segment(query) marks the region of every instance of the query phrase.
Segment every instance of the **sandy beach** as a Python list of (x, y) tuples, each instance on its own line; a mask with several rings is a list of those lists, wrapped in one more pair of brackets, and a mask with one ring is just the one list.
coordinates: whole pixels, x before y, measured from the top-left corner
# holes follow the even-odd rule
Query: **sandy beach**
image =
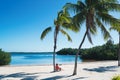
[(77, 75), (73, 76), (71, 76), (71, 75), (73, 71), (74, 64), (63, 64), (59, 66), (63, 69), (63, 70), (59, 72), (52, 72), (53, 70), (53, 66), (51, 65), (44, 65), (28, 66), (1, 66), (0, 69), (0, 80), (111, 80), (112, 77), (116, 75), (120, 75), (120, 67), (117, 66), (117, 61), (98, 61), (96, 62), (83, 62), (78, 64), (78, 68), (77, 73), (78, 71)]

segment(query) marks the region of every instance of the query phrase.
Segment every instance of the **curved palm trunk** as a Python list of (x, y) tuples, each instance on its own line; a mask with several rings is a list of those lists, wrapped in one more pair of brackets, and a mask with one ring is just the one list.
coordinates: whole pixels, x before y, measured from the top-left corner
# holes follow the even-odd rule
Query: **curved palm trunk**
[(56, 49), (57, 45), (56, 47), (57, 41), (58, 30), (59, 29), (55, 28), (54, 37), (54, 45), (53, 58), (53, 71), (55, 72), (56, 71), (55, 68), (55, 62), (56, 64), (55, 59), (56, 53)]
[(118, 66), (120, 66), (120, 31), (119, 33), (119, 47), (118, 58)]
[(75, 64), (73, 74), (74, 75), (78, 74), (77, 73), (77, 65), (78, 55), (80, 52), (80, 50), (84, 41), (88, 31), (87, 29), (86, 32), (84, 35), (82, 42), (81, 41), (80, 45), (78, 49), (78, 52), (76, 53), (75, 60)]
[(56, 48), (56, 44), (55, 46), (56, 41), (54, 41), (54, 47), (53, 58), (53, 70), (55, 73), (55, 60)]
[[(93, 17), (90, 16), (93, 14), (87, 13), (86, 18), (86, 31), (84, 35), (81, 43), (80, 44), (79, 49), (78, 47), (78, 52), (76, 54), (75, 60), (75, 64), (73, 74), (74, 75), (78, 74), (77, 73), (77, 63), (78, 55), (80, 52), (80, 50), (84, 42), (85, 38), (86, 37), (88, 33), (88, 28), (89, 30), (91, 25), (92, 27), (93, 23)], [(90, 10), (89, 11), (90, 13)]]

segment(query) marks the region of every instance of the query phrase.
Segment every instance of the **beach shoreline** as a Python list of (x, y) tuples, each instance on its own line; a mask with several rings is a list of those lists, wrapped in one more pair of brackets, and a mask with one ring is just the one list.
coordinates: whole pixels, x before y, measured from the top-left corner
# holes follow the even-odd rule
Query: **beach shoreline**
[(49, 80), (53, 78), (53, 79), (60, 80), (80, 80), (78, 79), (83, 80), (96, 80), (96, 78), (98, 78), (97, 80), (111, 80), (112, 77), (116, 75), (120, 75), (120, 67), (117, 66), (118, 61), (97, 61), (93, 62), (83, 62), (78, 64), (78, 71), (77, 69), (78, 74), (74, 76), (69, 76), (72, 74), (74, 66), (74, 62), (73, 64), (63, 64), (59, 66), (63, 69), (63, 70), (59, 72), (52, 73), (53, 69), (53, 68), (52, 64), (48, 65), (30, 65), (14, 66), (0, 66), (0, 80)]
[[(28, 66), (52, 66), (54, 64), (30, 64), (24, 65), (26, 64), (20, 65), (22, 64), (18, 65), (4, 65), (0, 66), (1, 67), (15, 67)], [(116, 60), (101, 60), (103, 61), (99, 60), (92, 60), (88, 61), (90, 60), (84, 60), (86, 61), (78, 62), (78, 64), (89, 63), (90, 63), (94, 62), (92, 63), (97, 62), (108, 62), (113, 61), (111, 62), (115, 61), (116, 63)], [(73, 63), (68, 63), (70, 62), (66, 63), (57, 63), (60, 65), (70, 65), (68, 64), (73, 65), (75, 64)]]

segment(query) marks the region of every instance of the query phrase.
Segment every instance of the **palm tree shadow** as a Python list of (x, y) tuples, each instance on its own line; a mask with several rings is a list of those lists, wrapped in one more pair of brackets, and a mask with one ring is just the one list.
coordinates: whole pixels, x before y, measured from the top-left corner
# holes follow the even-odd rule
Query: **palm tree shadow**
[(71, 79), (74, 80), (79, 80), (87, 78), (88, 77), (78, 77), (80, 78)]
[(3, 78), (11, 77), (14, 78), (24, 78), (20, 80), (33, 80), (38, 76), (33, 76), (34, 74), (38, 74), (36, 73), (30, 73), (18, 72), (20, 73), (15, 73), (7, 75), (0, 75), (0, 80)]
[[(70, 75), (68, 76), (55, 76), (42, 79), (40, 80), (55, 80), (60, 79), (63, 80), (61, 78), (73, 77), (72, 76), (74, 75)], [(71, 80), (75, 80), (84, 79), (88, 77), (80, 77), (78, 78), (77, 78)]]
[(0, 75), (0, 80), (3, 76), (4, 78), (4, 75)]
[(55, 80), (60, 79), (66, 76), (52, 76), (54, 77), (50, 77), (42, 79), (43, 80)]
[[(73, 80), (78, 80), (87, 78), (89, 77), (81, 77), (72, 79)], [(75, 75), (70, 75), (65, 78), (70, 77), (71, 77)]]
[(107, 66), (105, 67), (101, 67), (89, 69), (90, 68), (84, 68), (83, 70), (89, 71), (100, 72), (104, 72), (108, 71), (115, 72), (116, 70), (115, 69), (119, 67), (117, 66)]

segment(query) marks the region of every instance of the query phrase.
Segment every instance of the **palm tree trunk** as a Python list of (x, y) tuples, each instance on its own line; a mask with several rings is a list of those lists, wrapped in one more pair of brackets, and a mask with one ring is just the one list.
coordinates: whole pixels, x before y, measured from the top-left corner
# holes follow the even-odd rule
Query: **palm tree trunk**
[(78, 55), (80, 52), (80, 50), (84, 41), (88, 31), (87, 29), (86, 31), (83, 38), (82, 43), (81, 41), (80, 45), (78, 49), (78, 53), (77, 51), (75, 58), (75, 63), (74, 70), (72, 75), (76, 75), (77, 73), (77, 63)]
[[(55, 51), (56, 49), (54, 44), (54, 52), (53, 52), (53, 72), (55, 72), (55, 54), (56, 54), (56, 51)], [(54, 43), (55, 44), (55, 43)]]
[(120, 31), (119, 33), (119, 47), (118, 58), (118, 66), (120, 66)]
[(55, 29), (54, 36), (54, 45), (53, 58), (53, 71), (55, 72), (56, 71), (55, 68), (55, 62), (56, 50), (57, 38), (57, 31)]

